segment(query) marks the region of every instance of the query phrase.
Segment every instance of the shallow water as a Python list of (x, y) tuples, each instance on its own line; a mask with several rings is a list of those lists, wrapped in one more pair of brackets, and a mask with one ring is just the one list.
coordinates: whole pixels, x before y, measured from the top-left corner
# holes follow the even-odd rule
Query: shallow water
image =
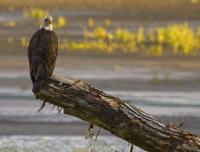
[[(111, 90), (107, 90), (109, 91), (105, 91), (105, 92), (125, 100), (126, 101), (141, 108), (154, 115), (174, 115), (178, 116), (187, 115), (200, 117), (200, 92), (173, 92), (167, 91), (169, 92), (148, 91), (134, 91), (126, 90), (128, 91)], [(23, 115), (27, 114), (30, 115), (37, 114), (37, 109), (40, 105), (40, 103), (35, 101), (31, 91), (30, 90), (8, 89), (7, 89), (3, 88), (5, 89), (0, 89), (0, 106), (1, 104), (0, 110), (0, 114), (3, 115), (15, 115), (15, 114), (19, 115)], [(47, 111), (48, 111), (52, 108), (49, 107)], [(51, 114), (55, 112), (51, 111)], [(156, 111), (153, 109), (157, 109)]]
[[(93, 139), (86, 139), (82, 136), (67, 136), (63, 137), (57, 136), (9, 136), (3, 136), (1, 137), (0, 138), (0, 152), (26, 152), (24, 151), (33, 152), (91, 152), (93, 149), (93, 152), (125, 152), (129, 151), (130, 147), (127, 142), (125, 142), (118, 138), (112, 137), (98, 137), (97, 142)], [(136, 147), (134, 147), (134, 152), (144, 152), (144, 151)]]
[[(160, 67), (153, 67), (149, 68), (145, 67), (127, 66), (123, 67), (108, 67), (96, 65), (97, 66), (89, 66), (75, 69), (71, 68), (67, 68), (67, 72), (64, 68), (57, 68), (55, 72), (67, 77), (79, 78), (94, 83), (95, 87), (102, 89), (107, 93), (122, 99), (133, 105), (137, 106), (143, 110), (157, 116), (185, 116), (200, 117), (200, 89), (198, 83), (195, 82), (200, 76), (199, 72), (192, 70), (186, 70), (164, 69)], [(47, 106), (41, 113), (36, 112), (39, 108), (41, 103), (35, 100), (31, 91), (31, 85), (28, 71), (5, 70), (0, 72), (0, 81), (2, 88), (0, 85), (0, 119), (3, 120), (30, 121), (32, 122), (37, 121), (67, 122), (74, 121), (78, 121), (78, 119), (74, 119), (70, 117), (57, 116), (57, 109), (51, 110), (52, 106)], [(189, 86), (188, 84), (185, 85), (173, 84), (176, 80), (186, 83), (194, 80), (194, 85)], [(163, 85), (155, 84), (154, 84), (153, 80)], [(170, 80), (173, 82), (169, 85)]]

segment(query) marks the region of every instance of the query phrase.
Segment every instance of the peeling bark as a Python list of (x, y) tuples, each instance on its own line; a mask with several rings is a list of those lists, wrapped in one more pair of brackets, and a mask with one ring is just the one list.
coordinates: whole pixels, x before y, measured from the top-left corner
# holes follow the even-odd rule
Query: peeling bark
[(64, 110), (64, 114), (71, 115), (98, 126), (127, 141), (128, 142), (148, 151), (155, 152), (200, 152), (200, 137), (192, 134), (185, 130), (179, 128), (172, 124), (165, 124), (161, 122), (151, 115), (145, 112), (134, 106), (129, 105), (124, 101), (112, 96), (105, 93), (89, 85), (89, 84), (79, 80), (77, 81), (66, 79), (57, 76), (53, 76), (44, 82), (43, 82), (38, 93), (35, 92), (36, 98), (40, 99), (44, 101), (62, 108)]

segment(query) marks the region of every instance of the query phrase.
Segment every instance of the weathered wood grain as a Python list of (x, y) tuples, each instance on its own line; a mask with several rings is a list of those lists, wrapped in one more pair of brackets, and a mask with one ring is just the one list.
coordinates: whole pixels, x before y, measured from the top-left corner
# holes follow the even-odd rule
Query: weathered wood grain
[(161, 122), (151, 115), (145, 112), (134, 106), (129, 105), (124, 101), (112, 96), (105, 93), (89, 85), (89, 84), (79, 80), (77, 81), (66, 79), (57, 76), (53, 76), (41, 84), (39, 92), (35, 94), (37, 98), (49, 103), (57, 106), (63, 108), (65, 114), (71, 115), (101, 127), (115, 135), (145, 150), (153, 152), (200, 152), (200, 138), (192, 134), (185, 130), (179, 128), (172, 124), (165, 124)]

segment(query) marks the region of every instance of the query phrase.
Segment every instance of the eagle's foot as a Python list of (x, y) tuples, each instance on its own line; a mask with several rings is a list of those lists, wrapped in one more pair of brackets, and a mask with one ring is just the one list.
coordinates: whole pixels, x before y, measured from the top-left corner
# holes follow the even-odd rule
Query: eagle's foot
[(33, 86), (32, 91), (35, 95), (36, 94), (40, 91), (41, 87), (44, 83), (43, 81), (35, 81), (37, 82), (33, 82)]
[(41, 90), (37, 87), (33, 86), (32, 91), (35, 95), (36, 94)]

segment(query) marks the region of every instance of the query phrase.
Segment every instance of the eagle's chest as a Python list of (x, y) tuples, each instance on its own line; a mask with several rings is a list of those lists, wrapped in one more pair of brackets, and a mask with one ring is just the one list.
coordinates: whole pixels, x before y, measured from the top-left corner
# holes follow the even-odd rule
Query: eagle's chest
[(54, 32), (52, 31), (39, 30), (32, 39), (30, 44), (29, 51), (32, 56), (32, 60), (34, 57), (34, 60), (39, 60), (41, 62), (45, 61), (46, 62), (57, 54), (57, 37), (56, 37)]
[(45, 34), (40, 36), (40, 38), (38, 48), (40, 49), (37, 49), (41, 52), (45, 52), (43, 53), (47, 52), (45, 53), (50, 52), (51, 52), (53, 43), (52, 41), (52, 37), (50, 33), (45, 33)]
[(52, 38), (53, 40), (51, 33), (47, 32), (48, 33), (41, 34), (40, 37), (40, 43), (38, 43), (42, 46), (48, 46), (52, 44)]

